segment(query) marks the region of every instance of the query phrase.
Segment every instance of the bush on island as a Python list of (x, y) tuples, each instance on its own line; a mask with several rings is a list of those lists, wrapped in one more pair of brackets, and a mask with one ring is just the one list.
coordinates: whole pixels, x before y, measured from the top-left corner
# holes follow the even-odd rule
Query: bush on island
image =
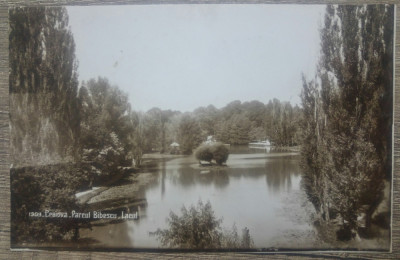
[(200, 161), (206, 161), (210, 163), (211, 163), (212, 159), (213, 159), (213, 155), (210, 148), (210, 145), (202, 145), (196, 149), (195, 153), (195, 157)]
[(227, 161), (229, 155), (229, 151), (227, 147), (221, 143), (216, 143), (211, 146), (211, 151), (213, 155), (213, 159), (215, 160), (218, 165), (221, 165)]
[(214, 160), (219, 165), (221, 165), (227, 161), (229, 155), (229, 151), (227, 147), (224, 144), (220, 143), (214, 143), (212, 144), (204, 144), (197, 148), (195, 153), (195, 157), (200, 161), (212, 162), (210, 161)]

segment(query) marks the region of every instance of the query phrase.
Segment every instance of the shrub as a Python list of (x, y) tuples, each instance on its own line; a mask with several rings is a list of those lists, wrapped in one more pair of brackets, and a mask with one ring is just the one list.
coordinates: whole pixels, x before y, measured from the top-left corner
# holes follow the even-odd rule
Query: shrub
[(218, 165), (221, 165), (227, 161), (229, 155), (229, 151), (227, 147), (221, 143), (216, 143), (211, 146), (211, 151), (213, 155), (213, 159), (215, 160)]
[(169, 229), (162, 230), (158, 229), (154, 234), (160, 239), (163, 246), (193, 249), (220, 248), (221, 244), (221, 240), (222, 234), (220, 226), (222, 220), (216, 218), (209, 202), (204, 204), (199, 200), (197, 207), (192, 205), (188, 210), (183, 206), (181, 210), (182, 216), (177, 215), (171, 211), (168, 219)]
[(156, 236), (163, 246), (168, 246), (173, 248), (194, 249), (228, 248), (233, 249), (244, 248), (248, 249), (253, 247), (254, 243), (248, 228), (244, 228), (242, 231), (242, 237), (240, 238), (235, 224), (233, 224), (232, 229), (221, 229), (222, 218), (218, 219), (216, 217), (209, 201), (205, 204), (201, 201), (199, 201), (196, 207), (192, 205), (188, 210), (184, 205), (181, 210), (182, 215), (180, 217), (171, 211), (168, 219), (169, 229), (157, 229), (157, 231), (151, 234)]
[(12, 244), (16, 244), (30, 242), (45, 242), (66, 240), (67, 241), (77, 239), (79, 234), (78, 228), (89, 224), (86, 220), (67, 218), (38, 218), (29, 216), (29, 212), (43, 212), (47, 210), (58, 212), (85, 211), (84, 207), (76, 202), (75, 194), (81, 190), (86, 189), (89, 184), (88, 170), (90, 165), (67, 163), (63, 164), (48, 165), (31, 167), (13, 168), (10, 169), (11, 181), (11, 227), (12, 231), (11, 240)]
[(221, 165), (227, 161), (229, 155), (229, 151), (227, 147), (224, 144), (220, 143), (215, 143), (211, 144), (204, 144), (197, 148), (195, 154), (195, 155), (198, 160), (210, 162), (213, 160), (219, 165)]
[(103, 143), (97, 146), (99, 147), (87, 149), (84, 148), (82, 152), (83, 155), (82, 158), (83, 161), (91, 164), (91, 170), (94, 175), (96, 182), (102, 183), (106, 182), (120, 172), (120, 167), (128, 166), (132, 162), (126, 152), (119, 138), (116, 133), (112, 132), (110, 133), (105, 133), (102, 142)]
[(213, 155), (210, 148), (210, 145), (203, 145), (199, 147), (198, 147), (195, 152), (195, 157), (200, 161), (204, 161), (211, 162), (212, 158), (213, 160)]

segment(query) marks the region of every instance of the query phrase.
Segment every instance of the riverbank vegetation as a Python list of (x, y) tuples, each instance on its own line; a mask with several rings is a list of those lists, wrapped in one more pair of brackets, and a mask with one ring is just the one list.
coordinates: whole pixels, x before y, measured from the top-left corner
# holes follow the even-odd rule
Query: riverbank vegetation
[[(303, 183), (309, 197), (319, 215), (318, 221), (325, 223), (340, 222), (336, 226), (338, 239), (348, 240), (358, 236), (368, 237), (373, 224), (373, 217), (383, 212), (377, 212), (378, 206), (382, 203), (385, 180), (390, 181), (391, 175), (391, 141), (393, 85), (393, 6), (385, 5), (372, 5), (368, 6), (327, 6), (324, 25), (321, 31), (321, 56), (316, 79), (311, 81), (304, 80), (302, 98), (304, 120), (302, 125), (303, 135), (302, 157), (304, 170)], [(385, 214), (388, 220), (390, 215), (388, 210)]]
[(76, 191), (83, 190), (88, 186), (90, 181), (87, 174), (90, 169), (90, 165), (74, 164), (68, 164), (64, 164), (37, 166), (31, 167), (13, 168), (10, 170), (12, 191), (11, 202), (11, 214), (12, 218), (11, 231), (11, 242), (18, 242), (34, 243), (38, 242), (57, 240), (77, 240), (79, 236), (78, 233), (78, 227), (82, 227), (89, 226), (89, 222), (81, 219), (61, 218), (50, 218), (31, 216), (34, 212), (42, 214), (44, 217), (46, 211), (55, 212), (68, 212), (68, 214), (73, 210), (80, 212), (86, 212), (85, 206), (77, 203), (75, 196)]
[(197, 205), (198, 206), (191, 205), (188, 210), (184, 205), (182, 208), (180, 217), (171, 211), (168, 219), (169, 229), (159, 229), (153, 233), (161, 242), (162, 246), (167, 246), (171, 248), (192, 249), (216, 249), (220, 248), (235, 249), (248, 249), (252, 248), (254, 244), (250, 235), (249, 230), (245, 227), (242, 231), (242, 235), (240, 239), (239, 237), (235, 223), (230, 230), (222, 230), (221, 225), (223, 221), (222, 219), (217, 219), (209, 201), (205, 204), (200, 200)]

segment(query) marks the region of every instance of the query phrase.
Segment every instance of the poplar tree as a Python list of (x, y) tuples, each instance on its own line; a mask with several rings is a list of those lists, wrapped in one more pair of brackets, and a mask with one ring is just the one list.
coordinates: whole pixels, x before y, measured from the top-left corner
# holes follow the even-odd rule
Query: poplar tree
[(343, 6), (327, 6), (323, 30), (321, 30), (321, 55), (316, 80), (308, 82), (304, 79), (302, 98), (304, 113), (303, 131), (304, 135), (302, 154), (305, 172), (304, 181), (309, 197), (324, 220), (330, 220), (330, 213), (339, 214), (345, 227), (355, 233), (360, 226), (356, 218), (362, 214), (366, 214), (366, 228), (370, 227), (372, 216), (383, 198), (384, 180), (390, 176), (392, 105), (393, 35), (393, 5), (377, 5), (359, 6), (343, 5)]
[(9, 78), (10, 100), (11, 150), (11, 154), (15, 163), (28, 164), (35, 164), (41, 162), (51, 162), (58, 158), (64, 158), (69, 155), (73, 155), (74, 145), (77, 141), (79, 133), (79, 114), (77, 102), (77, 79), (75, 55), (75, 46), (72, 34), (68, 26), (68, 16), (65, 8), (29, 7), (31, 8), (16, 8), (10, 9), (9, 16), (10, 25), (9, 40), (9, 57), (10, 73)]

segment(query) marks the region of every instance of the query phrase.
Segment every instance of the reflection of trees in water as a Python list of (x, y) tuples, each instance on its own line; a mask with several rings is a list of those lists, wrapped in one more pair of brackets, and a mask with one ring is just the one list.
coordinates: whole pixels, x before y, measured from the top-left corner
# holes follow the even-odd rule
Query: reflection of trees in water
[(266, 181), (268, 186), (272, 191), (277, 192), (281, 191), (286, 189), (287, 190), (291, 189), (292, 185), (292, 181), (291, 177), (299, 175), (300, 169), (299, 164), (299, 160), (287, 157), (282, 158), (271, 158), (267, 160), (265, 169), (266, 177)]
[(223, 188), (227, 186), (228, 186), (229, 182), (229, 177), (226, 169), (221, 169), (223, 170), (218, 170), (218, 171), (214, 173), (214, 184), (219, 188)]
[(175, 172), (177, 173), (171, 176), (175, 179), (173, 179), (174, 182), (179, 184), (186, 188), (188, 188), (194, 185), (195, 185), (195, 174), (193, 170), (188, 167), (182, 168), (184, 167), (180, 168)]
[(207, 167), (203, 167), (205, 168), (200, 170), (199, 169), (195, 169), (188, 167), (182, 167), (177, 170), (177, 175), (173, 175), (173, 180), (183, 186), (188, 188), (196, 184), (209, 185), (214, 184), (216, 187), (221, 188), (226, 187), (229, 183), (229, 177), (226, 169), (207, 169)]
[(167, 172), (166, 164), (166, 160), (161, 160), (157, 162), (154, 162), (151, 167), (143, 167), (141, 171), (154, 174), (157, 178), (152, 178), (150, 182), (147, 183), (145, 188), (146, 190), (155, 188), (159, 188), (161, 185), (161, 196), (163, 197), (165, 193), (165, 183), (168, 175)]
[(191, 168), (189, 164), (183, 164), (173, 169), (167, 169), (166, 161), (160, 162), (159, 167), (161, 186), (161, 193), (163, 197), (165, 193), (165, 183), (168, 177), (175, 185), (179, 185), (188, 189), (197, 184), (206, 185), (214, 184), (218, 188), (223, 188), (229, 185), (229, 178), (233, 177), (234, 178), (242, 177), (249, 178), (261, 178), (266, 175), (266, 181), (268, 186), (272, 191), (277, 192), (283, 190), (289, 190), (292, 186), (292, 175), (298, 176), (300, 172), (299, 161), (297, 156), (287, 156), (283, 157), (275, 157), (267, 158), (264, 167), (234, 168), (229, 167), (216, 169), (214, 168), (204, 167), (200, 169)]
[(207, 186), (212, 184), (213, 182), (214, 173), (213, 173), (207, 169), (203, 170), (201, 170), (200, 173), (198, 172), (194, 175), (194, 179), (195, 179), (197, 183)]
[(168, 167), (167, 162), (165, 161), (160, 161), (157, 165), (159, 176), (156, 181), (152, 182), (149, 187), (158, 187), (160, 184), (161, 196), (164, 197), (166, 190), (166, 183), (168, 178), (174, 185), (179, 185), (187, 189), (199, 184), (207, 186), (212, 184), (219, 188), (223, 188), (229, 185), (229, 178), (263, 178), (265, 175), (268, 187), (275, 192), (292, 189), (292, 175), (298, 176), (300, 172), (299, 161), (297, 156), (285, 156), (283, 157), (274, 157), (266, 158), (265, 164), (260, 167), (238, 168), (230, 168), (232, 167), (221, 168), (203, 167), (199, 169), (195, 169), (188, 164), (175, 165), (178, 167)]
[(249, 178), (253, 178), (255, 179), (263, 177), (265, 175), (265, 171), (264, 167), (254, 167), (250, 168), (235, 168), (229, 169), (229, 176), (231, 177), (238, 178), (242, 177)]
[(166, 170), (166, 162), (164, 159), (161, 163), (161, 196), (163, 199), (165, 192), (165, 186)]

